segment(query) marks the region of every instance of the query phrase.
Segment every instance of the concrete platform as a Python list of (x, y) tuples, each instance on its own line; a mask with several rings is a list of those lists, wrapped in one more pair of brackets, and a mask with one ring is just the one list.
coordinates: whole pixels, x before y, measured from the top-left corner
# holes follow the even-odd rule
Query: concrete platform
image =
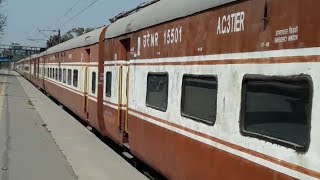
[(0, 169), (0, 180), (72, 180), (76, 179), (85, 180), (143, 180), (147, 178), (139, 172), (82, 125), (70, 115), (58, 106), (30, 83), (14, 71), (0, 70)]

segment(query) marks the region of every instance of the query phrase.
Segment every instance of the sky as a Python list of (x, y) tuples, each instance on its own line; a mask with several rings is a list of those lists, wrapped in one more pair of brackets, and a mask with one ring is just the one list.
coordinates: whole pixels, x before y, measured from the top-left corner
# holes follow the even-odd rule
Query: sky
[[(62, 35), (70, 29), (78, 27), (100, 27), (109, 23), (109, 19), (122, 12), (133, 8), (146, 1), (147, 0), (7, 0), (6, 5), (1, 11), (8, 15), (7, 24), (4, 37), (0, 40), (0, 44), (5, 44), (18, 43), (22, 45), (41, 47), (45, 47), (45, 42), (44, 40), (37, 42), (31, 41), (27, 39), (49, 39), (37, 30), (56, 30), (62, 25), (78, 13), (94, 2), (94, 4), (82, 13), (60, 28)], [(43, 32), (48, 36), (55, 33), (51, 32)]]

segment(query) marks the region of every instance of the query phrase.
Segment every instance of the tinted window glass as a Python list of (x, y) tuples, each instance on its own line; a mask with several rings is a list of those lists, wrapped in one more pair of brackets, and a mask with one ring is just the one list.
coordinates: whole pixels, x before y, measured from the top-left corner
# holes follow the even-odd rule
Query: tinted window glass
[(70, 69), (68, 69), (68, 76), (67, 81), (68, 85), (71, 85), (72, 79), (72, 70)]
[(59, 76), (58, 76), (60, 83), (62, 80), (62, 69), (60, 67), (59, 72)]
[(73, 73), (73, 85), (74, 87), (78, 87), (78, 70), (74, 70)]
[(190, 118), (197, 121), (212, 125), (215, 123), (216, 115), (217, 93), (217, 78), (214, 76), (202, 76), (188, 75), (184, 75), (183, 78), (182, 88), (181, 111), (183, 116)]
[(311, 80), (308, 76), (290, 77), (270, 77), (250, 78), (250, 76), (246, 76), (243, 82), (243, 95), (242, 102), (243, 100), (242, 113), (242, 129), (243, 133), (249, 135), (288, 146), (297, 150), (305, 150), (309, 142), (309, 133), (310, 125), (309, 121), (311, 109), (311, 105), (312, 89)]
[(55, 80), (58, 80), (58, 74), (59, 76), (58, 68), (56, 68), (55, 71)]
[(106, 87), (105, 92), (107, 97), (111, 97), (111, 92), (112, 78), (112, 73), (110, 72), (106, 72), (106, 82), (105, 89)]
[(66, 83), (66, 69), (63, 69), (63, 83)]
[(163, 111), (166, 111), (167, 107), (168, 97), (168, 74), (162, 73), (149, 73), (147, 79), (147, 88), (146, 105), (149, 107)]
[(96, 88), (96, 72), (92, 72), (92, 81), (91, 86), (92, 84), (91, 89), (93, 91), (90, 91), (94, 94), (95, 94)]

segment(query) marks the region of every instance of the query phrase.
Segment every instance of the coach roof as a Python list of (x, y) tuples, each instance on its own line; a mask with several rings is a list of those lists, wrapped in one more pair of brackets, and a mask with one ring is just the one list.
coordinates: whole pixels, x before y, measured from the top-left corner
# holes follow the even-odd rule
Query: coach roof
[(172, 20), (179, 18), (185, 17), (205, 10), (220, 6), (231, 2), (238, 1), (236, 0), (163, 0), (157, 1), (158, 2), (153, 3), (145, 8), (139, 9), (139, 5), (136, 9), (136, 11), (129, 15), (118, 19), (108, 27), (106, 34), (106, 38), (111, 38), (119, 36), (128, 33), (133, 32), (149, 27)]
[(47, 54), (52, 54), (76, 48), (83, 47), (90, 45), (95, 44), (99, 42), (100, 36), (102, 32), (105, 27), (104, 27), (97, 29), (85, 34), (62, 43), (52, 47), (47, 50)]

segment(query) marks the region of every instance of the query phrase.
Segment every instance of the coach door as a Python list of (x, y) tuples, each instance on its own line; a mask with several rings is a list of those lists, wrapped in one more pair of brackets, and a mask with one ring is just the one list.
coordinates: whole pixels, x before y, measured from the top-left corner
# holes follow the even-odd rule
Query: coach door
[(90, 62), (90, 49), (86, 49), (84, 55), (82, 52), (81, 55), (81, 62), (85, 62), (84, 73), (84, 111), (86, 115), (86, 120), (88, 120), (89, 116), (89, 111), (88, 107), (89, 99), (89, 82), (90, 84), (89, 77), (89, 68), (87, 62)]
[(37, 78), (36, 79), (38, 87), (39, 85), (40, 80), (39, 82), (40, 79), (40, 59), (39, 58), (35, 61), (37, 61)]
[(89, 67), (86, 65), (85, 64), (84, 71), (84, 113), (86, 114), (86, 118), (87, 122), (89, 119), (89, 111), (88, 107), (89, 99), (89, 86), (90, 88), (89, 83), (90, 83), (89, 78)]
[(29, 67), (28, 71), (29, 75), (29, 80), (31, 80), (32, 74), (33, 73), (32, 70), (32, 62), (30, 59), (28, 62), (28, 67)]
[(47, 73), (46, 62), (47, 58), (45, 54), (42, 61), (43, 61), (42, 65), (43, 63), (43, 72), (42, 73), (43, 77), (42, 82), (44, 91), (45, 89), (46, 91), (46, 85), (45, 81), (46, 83), (46, 78), (48, 74)]
[(37, 64), (36, 59), (34, 59), (32, 60), (33, 64), (33, 77), (32, 82), (35, 83), (37, 74), (36, 70), (37, 72)]
[(122, 63), (119, 64), (121, 64), (118, 68), (118, 86), (119, 84), (118, 91), (118, 118), (119, 126), (121, 130), (122, 134), (122, 139), (123, 143), (127, 143), (128, 141), (128, 132), (127, 134), (128, 126), (128, 110), (129, 84), (129, 61), (131, 56), (130, 55), (130, 38), (120, 40), (121, 46), (122, 44), (121, 50), (119, 56), (119, 61), (123, 60), (126, 62)]

